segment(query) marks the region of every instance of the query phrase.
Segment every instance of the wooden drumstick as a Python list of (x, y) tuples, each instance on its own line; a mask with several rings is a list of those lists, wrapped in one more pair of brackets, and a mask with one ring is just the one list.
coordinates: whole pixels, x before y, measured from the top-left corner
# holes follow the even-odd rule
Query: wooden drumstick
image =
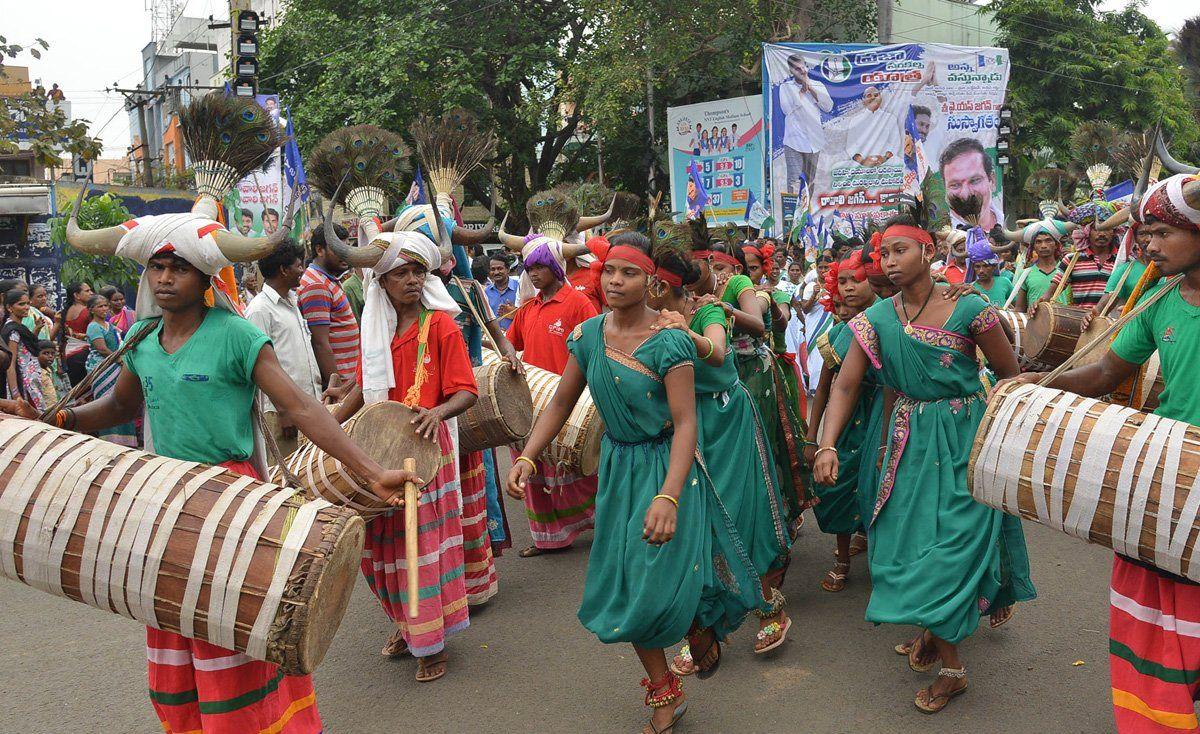
[(1056, 301), (1060, 296), (1067, 286), (1070, 277), (1081, 255), (1081, 251), (1076, 249), (1072, 254), (1067, 266), (1057, 287), (1050, 299), (1051, 302)]
[[(419, 557), (418, 542), (419, 522), (418, 518), (419, 500), (418, 488), (414, 482), (407, 481), (404, 488), (405, 498), (405, 552), (408, 587), (408, 613), (412, 619), (417, 615), (419, 600)], [(405, 458), (402, 463), (402, 467), (405, 471), (416, 472), (416, 461), (412, 458)]]

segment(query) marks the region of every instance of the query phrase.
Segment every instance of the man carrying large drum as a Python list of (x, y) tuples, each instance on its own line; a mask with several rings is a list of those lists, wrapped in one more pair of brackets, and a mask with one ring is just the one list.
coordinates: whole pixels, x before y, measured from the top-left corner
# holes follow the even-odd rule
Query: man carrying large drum
[[(1182, 276), (1178, 286), (1137, 315), (1119, 333), (1101, 361), (1064, 372), (1046, 386), (1087, 396), (1105, 396), (1130, 379), (1156, 350), (1159, 355), (1165, 386), (1154, 414), (1200, 427), (1200, 393), (1195, 390), (1194, 364), (1200, 363), (1200, 176), (1181, 173), (1153, 186), (1142, 200), (1137, 212), (1141, 229), (1150, 235), (1147, 251), (1150, 260), (1165, 276)], [(1114, 559), (1110, 598), (1110, 660), (1114, 713), (1120, 732), (1200, 732), (1194, 703), (1200, 687), (1200, 584), (1119, 554)], [(1030, 384), (1041, 380), (1045, 375), (1027, 372), (1017, 379)]]
[[(234, 262), (251, 262), (273, 252), (290, 226), (282, 226), (277, 236), (250, 239), (229, 231), (215, 220), (224, 190), (203, 174), (224, 165), (221, 150), (190, 150), (201, 194), (191, 213), (145, 217), (101, 230), (81, 231), (77, 223), (79, 200), (67, 227), (69, 244), (91, 255), (125, 255), (146, 267), (139, 287), (139, 322), (132, 327), (115, 390), (79, 408), (58, 410), (52, 421), (61, 428), (87, 433), (135, 419), (146, 409), (148, 447), (160, 456), (222, 466), (246, 476), (265, 477), (265, 462), (251, 419), (256, 390), (261, 389), (282, 414), (318, 445), (368, 480), (374, 494), (397, 505), (406, 480), (421, 482), (409, 472), (385, 471), (353, 442), (317, 400), (298, 388), (281, 368), (267, 337), (240, 315), (235, 293), (217, 274)], [(148, 682), (154, 706), (165, 731), (234, 734), (263, 730), (294, 734), (317, 734), (322, 728), (310, 675), (285, 675), (279, 667), (201, 640), (147, 627)], [(236, 99), (210, 95), (185, 112), (185, 135), (198, 127), (255, 114)]]

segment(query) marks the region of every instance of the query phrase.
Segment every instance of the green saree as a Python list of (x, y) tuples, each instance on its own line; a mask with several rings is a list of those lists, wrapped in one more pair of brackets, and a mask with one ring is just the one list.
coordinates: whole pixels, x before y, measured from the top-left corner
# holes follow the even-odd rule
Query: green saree
[[(790, 395), (782, 364), (777, 359), (768, 342), (771, 331), (771, 318), (769, 309), (763, 316), (766, 336), (757, 338), (742, 334), (734, 334), (732, 340), (738, 375), (754, 400), (760, 416), (764, 419), (762, 425), (765, 437), (772, 450), (781, 492), (787, 504), (789, 522), (798, 517), (808, 503), (804, 464), (802, 458), (803, 438), (806, 434), (805, 427), (798, 416), (798, 393), (794, 392)], [(743, 291), (754, 288), (749, 278), (743, 275), (737, 275), (729, 279), (721, 299), (735, 308), (740, 308), (738, 298)]]
[[(771, 447), (766, 442), (760, 416), (748, 391), (739, 380), (731, 348), (727, 347), (726, 358), (721, 367), (713, 367), (698, 359), (695, 365), (695, 386), (700, 450), (713, 483), (739, 534), (759, 575), (782, 566), (791, 545)], [(707, 305), (697, 310), (691, 318), (690, 329), (700, 335), (713, 324), (726, 325), (725, 312), (717, 305)]]
[[(864, 463), (870, 463), (873, 469), (878, 443), (871, 433), (873, 424), (876, 438), (880, 435), (879, 415), (882, 411), (882, 401), (876, 399), (881, 391), (870, 369), (861, 384), (859, 395), (851, 415), (836, 444), (839, 460), (838, 480), (832, 485), (814, 484), (815, 503), (813, 509), (821, 530), (828, 534), (849, 534), (863, 529), (870, 512), (865, 512), (859, 494), (860, 481)], [(851, 345), (853, 336), (845, 323), (838, 323), (829, 329), (817, 342), (825, 364), (836, 375)]]
[(683, 639), (694, 621), (713, 630), (721, 639), (739, 626), (747, 611), (763, 604), (758, 576), (707, 474), (702, 460), (693, 465), (679, 500), (676, 535), (659, 548), (643, 541), (643, 520), (654, 495), (660, 492), (668, 469), (673, 428), (663, 379), (673, 369), (692, 366), (696, 355), (690, 339), (679, 331), (658, 331), (629, 354), (607, 345), (604, 336), (605, 314), (577, 326), (568, 340), (568, 349), (583, 372), (594, 402), (606, 425), (600, 456), (594, 536), (579, 617), (583, 625), (605, 643), (628, 642), (644, 648), (665, 648)]
[[(1010, 599), (1023, 600), (1034, 597), (1027, 570), (1010, 566), (1007, 580), (1001, 568), (1001, 551), (1006, 539), (1003, 514), (976, 502), (968, 491), (967, 465), (973, 440), (987, 405), (976, 359), (975, 336), (999, 325), (997, 312), (976, 295), (960, 297), (942, 329), (913, 325), (910, 335), (897, 317), (893, 299), (883, 300), (848, 322), (850, 330), (887, 386), (897, 392), (879, 487), (868, 524), (871, 530), (868, 552), (873, 588), (865, 619), (871, 622), (918, 625), (950, 643), (960, 642), (974, 631), (982, 614)], [(1011, 587), (1019, 580), (1022, 588)]]

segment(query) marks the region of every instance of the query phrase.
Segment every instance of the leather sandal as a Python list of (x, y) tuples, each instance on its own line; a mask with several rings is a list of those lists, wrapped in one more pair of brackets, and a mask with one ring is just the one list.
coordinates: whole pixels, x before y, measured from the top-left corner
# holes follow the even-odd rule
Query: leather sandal
[(919, 691), (914, 701), (914, 705), (925, 714), (936, 714), (945, 708), (953, 698), (961, 695), (967, 691), (965, 667), (957, 669), (941, 668), (938, 673), (938, 678), (950, 678), (959, 679), (965, 681), (961, 687), (942, 694), (932, 694), (933, 684)]

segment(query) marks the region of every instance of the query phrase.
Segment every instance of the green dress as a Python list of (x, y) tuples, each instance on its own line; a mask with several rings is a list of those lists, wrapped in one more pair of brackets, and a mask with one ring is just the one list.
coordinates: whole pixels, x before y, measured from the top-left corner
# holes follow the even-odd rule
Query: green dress
[(669, 647), (684, 638), (694, 621), (723, 637), (738, 627), (748, 611), (763, 604), (760, 582), (752, 564), (700, 461), (691, 467), (678, 507), (676, 535), (659, 548), (643, 541), (643, 521), (653, 497), (660, 492), (668, 469), (673, 428), (663, 379), (672, 368), (692, 366), (696, 355), (690, 339), (678, 330), (667, 330), (654, 334), (629, 354), (608, 346), (604, 338), (605, 314), (576, 326), (568, 340), (568, 349), (583, 372), (595, 404), (605, 424), (599, 465), (594, 537), (578, 619), (605, 643), (628, 642), (649, 649)]
[(1002, 513), (975, 502), (968, 489), (967, 465), (975, 434), (987, 406), (979, 375), (974, 336), (999, 325), (997, 311), (976, 295), (960, 297), (943, 328), (913, 326), (910, 335), (896, 314), (893, 299), (880, 301), (850, 321), (849, 328), (886, 385), (896, 391), (896, 403), (889, 421), (889, 439), (872, 518), (868, 552), (873, 588), (866, 615), (868, 622), (917, 625), (954, 644), (973, 633), (981, 616), (993, 607), (1034, 597), (1022, 534), (1019, 549)]
[[(697, 359), (695, 366), (695, 385), (700, 451), (717, 493), (739, 534), (759, 575), (782, 566), (791, 545), (771, 447), (766, 443), (761, 418), (747, 389), (739, 380), (731, 348), (727, 347), (726, 360), (718, 368)], [(717, 305), (707, 305), (697, 310), (691, 318), (690, 329), (700, 335), (712, 324), (726, 325), (725, 312)]]
[[(875, 399), (881, 391), (872, 370), (868, 370), (863, 381), (852, 413), (836, 444), (839, 461), (838, 481), (831, 485), (814, 484), (815, 503), (813, 509), (821, 530), (828, 534), (848, 534), (862, 530), (864, 526), (863, 516), (869, 517), (869, 512), (864, 513), (863, 503), (859, 496), (860, 476), (863, 462), (874, 462), (878, 443), (870, 433), (873, 425), (875, 438), (880, 435), (879, 414), (882, 410), (882, 401)], [(836, 375), (849, 350), (854, 337), (845, 323), (837, 323), (817, 341), (826, 366)]]
[[(798, 415), (798, 390), (789, 395), (788, 384), (781, 365), (768, 342), (771, 332), (771, 318), (769, 309), (763, 316), (765, 331), (763, 337), (753, 337), (743, 334), (734, 334), (732, 340), (739, 378), (749, 391), (755, 402), (759, 415), (764, 416), (763, 428), (767, 442), (772, 448), (781, 491), (787, 504), (789, 521), (798, 517), (808, 502), (802, 458), (803, 441), (806, 431)], [(729, 279), (721, 299), (735, 308), (740, 308), (738, 298), (746, 289), (753, 289), (753, 284), (747, 276), (737, 275)]]

